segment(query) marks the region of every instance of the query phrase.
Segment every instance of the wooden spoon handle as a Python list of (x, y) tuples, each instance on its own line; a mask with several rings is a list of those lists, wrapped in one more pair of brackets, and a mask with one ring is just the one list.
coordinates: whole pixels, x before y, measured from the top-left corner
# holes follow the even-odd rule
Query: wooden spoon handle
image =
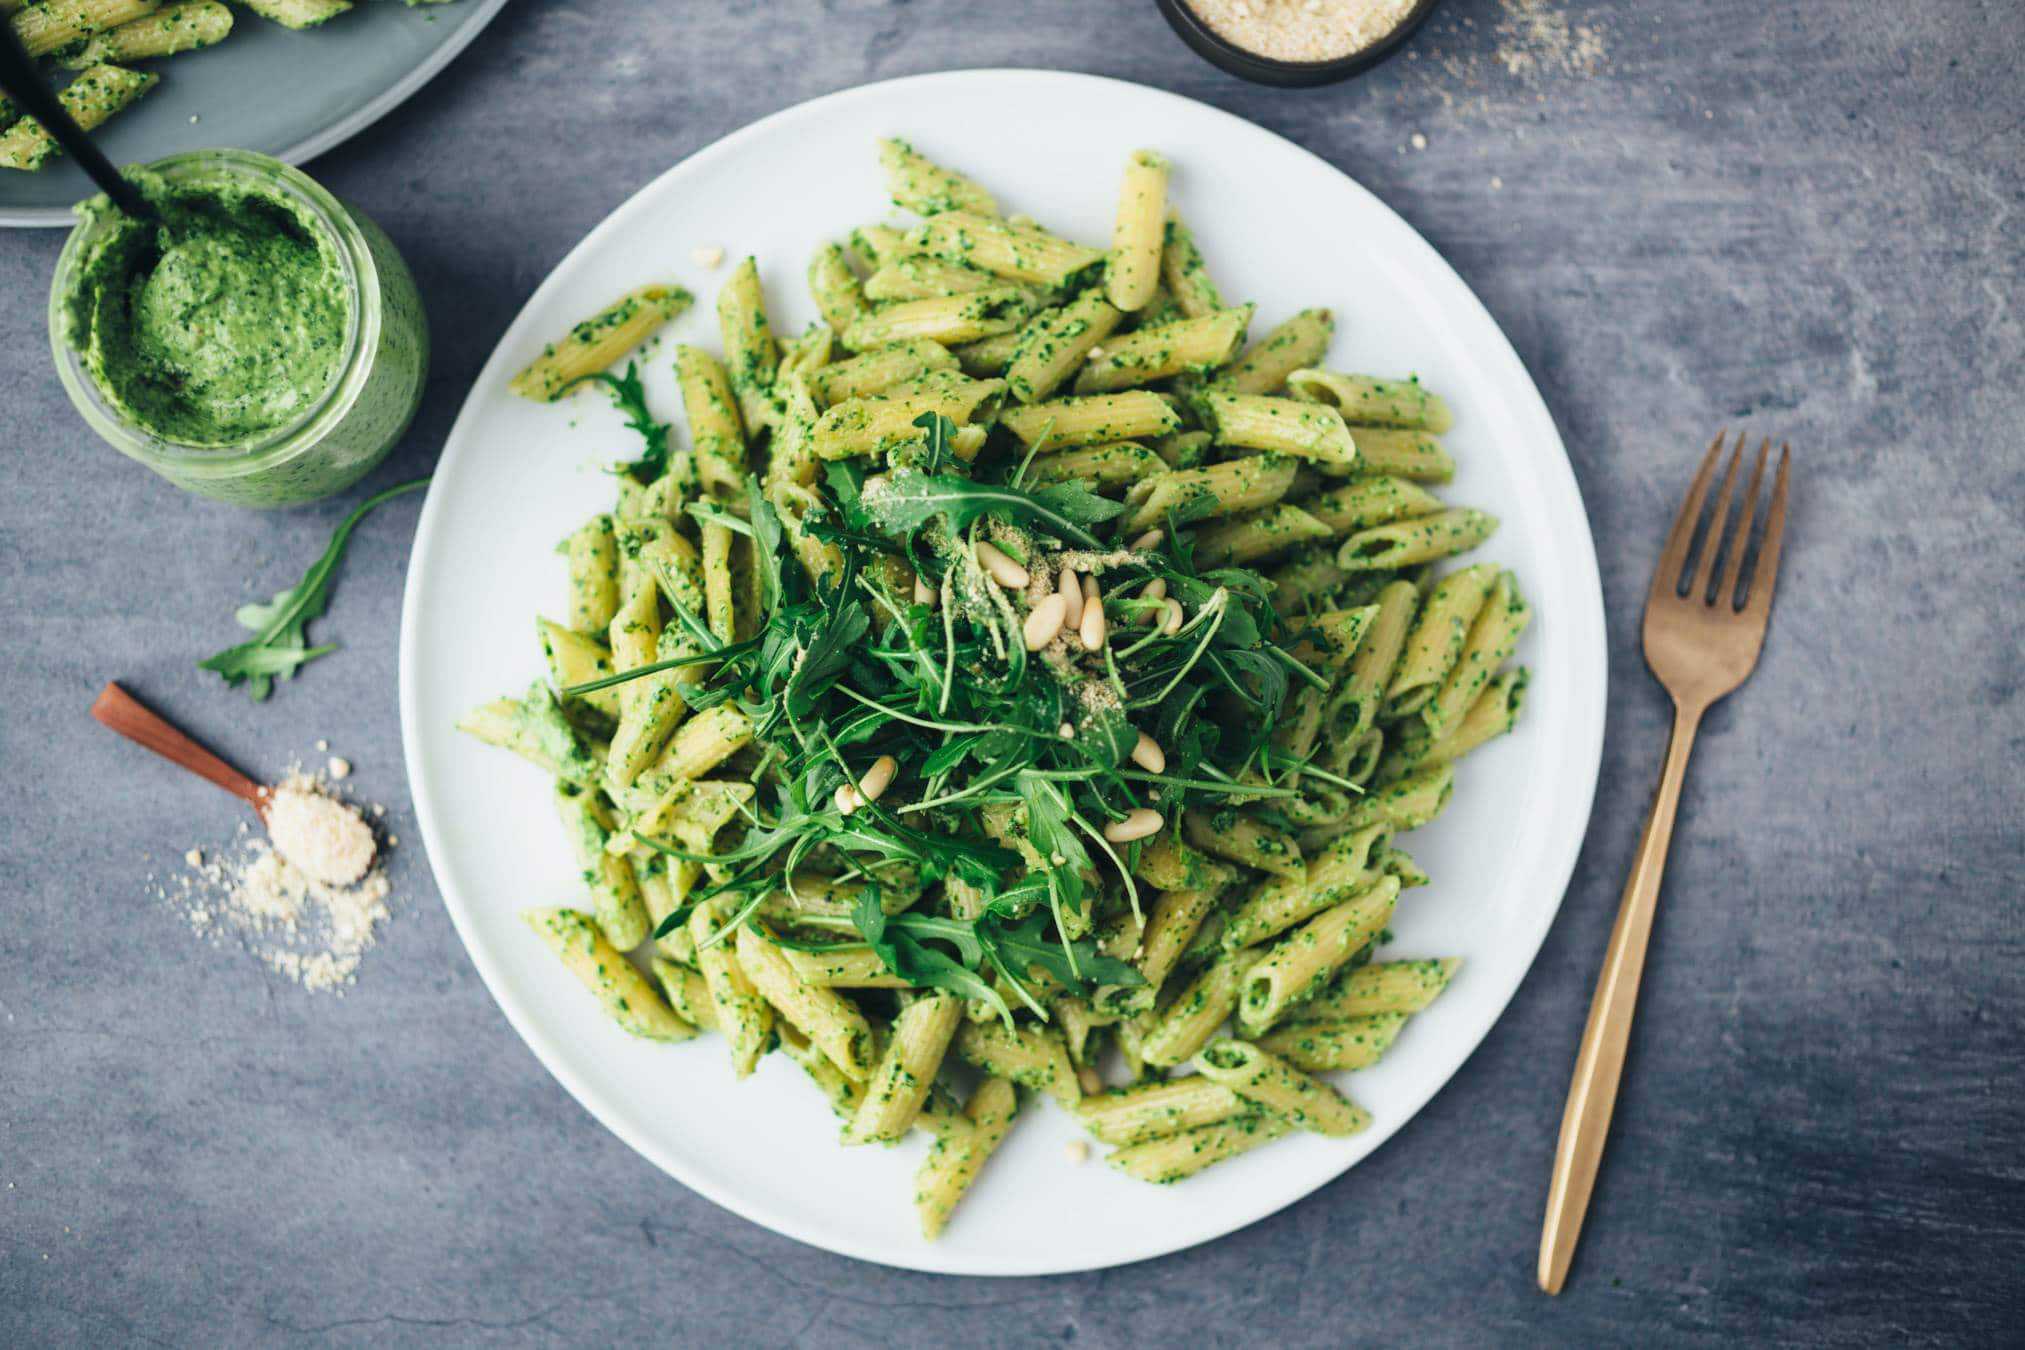
[(112, 730), (249, 803), (264, 817), (269, 798), (268, 789), (253, 781), (132, 697), (116, 682), (108, 682), (90, 709), (93, 717)]

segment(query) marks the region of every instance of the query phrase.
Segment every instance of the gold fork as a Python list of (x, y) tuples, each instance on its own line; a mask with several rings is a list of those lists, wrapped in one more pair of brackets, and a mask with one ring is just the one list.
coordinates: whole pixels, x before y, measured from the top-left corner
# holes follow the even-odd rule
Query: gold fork
[[(1579, 1050), (1558, 1143), (1539, 1256), (1538, 1283), (1547, 1294), (1560, 1293), (1573, 1258), (1611, 1121), (1687, 761), (1700, 720), (1709, 707), (1742, 684), (1754, 668), (1762, 648), (1780, 557), (1787, 502), (1790, 451), (1784, 443), (1756, 557), (1740, 604), (1737, 593), (1769, 451), (1769, 439), (1761, 445), (1741, 510), (1724, 536), (1745, 439), (1739, 432), (1706, 532), (1697, 531), (1709, 486), (1726, 438), (1721, 432), (1707, 453), (1664, 545), (1647, 600), (1642, 640), (1648, 666), (1673, 698), (1675, 715), (1664, 769), (1625, 888)], [(1699, 535), (1698, 557), (1689, 557)]]

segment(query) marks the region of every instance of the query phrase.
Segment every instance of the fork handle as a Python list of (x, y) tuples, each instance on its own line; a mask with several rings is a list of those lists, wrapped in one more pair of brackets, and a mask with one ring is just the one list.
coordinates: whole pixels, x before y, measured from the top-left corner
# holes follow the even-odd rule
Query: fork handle
[(1539, 1255), (1538, 1282), (1544, 1292), (1558, 1295), (1566, 1280), (1594, 1186), (1615, 1104), (1685, 770), (1702, 712), (1678, 704), (1663, 772), (1621, 900), (1578, 1054), (1558, 1142)]

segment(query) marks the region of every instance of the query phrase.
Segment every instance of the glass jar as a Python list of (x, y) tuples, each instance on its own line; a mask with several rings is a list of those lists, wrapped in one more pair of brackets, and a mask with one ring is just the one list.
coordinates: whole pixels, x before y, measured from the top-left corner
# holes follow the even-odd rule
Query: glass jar
[(317, 236), (323, 258), (333, 261), (346, 310), (345, 331), (333, 377), (297, 416), (228, 445), (202, 445), (168, 438), (141, 422), (120, 399), (109, 396), (72, 340), (69, 298), (123, 219), (114, 211), (83, 212), (59, 259), (49, 309), (50, 335), (58, 373), (74, 405), (103, 440), (188, 491), (245, 507), (282, 507), (316, 500), (348, 487), (381, 462), (406, 430), (422, 398), (429, 357), (428, 323), (411, 275), (393, 244), (369, 218), (341, 202), (301, 172), (271, 157), (239, 150), (223, 149), (178, 154), (145, 166), (170, 187), (248, 192), (282, 203)]

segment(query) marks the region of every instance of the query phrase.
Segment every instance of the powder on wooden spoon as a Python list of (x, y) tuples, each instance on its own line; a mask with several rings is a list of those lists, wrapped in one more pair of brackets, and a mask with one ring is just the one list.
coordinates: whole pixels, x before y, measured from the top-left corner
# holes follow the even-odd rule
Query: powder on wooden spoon
[(274, 849), (299, 871), (314, 880), (333, 886), (349, 886), (364, 876), (375, 858), (376, 844), (371, 830), (361, 815), (348, 804), (290, 780), (274, 792), (265, 819)]

